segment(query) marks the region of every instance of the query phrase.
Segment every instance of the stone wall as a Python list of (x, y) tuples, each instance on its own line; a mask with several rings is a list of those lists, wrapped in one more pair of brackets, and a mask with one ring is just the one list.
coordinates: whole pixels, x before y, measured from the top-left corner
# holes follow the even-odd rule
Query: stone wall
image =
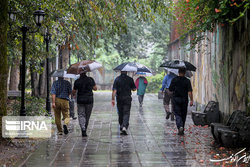
[(235, 110), (241, 110), (249, 112), (250, 108), (250, 38), (250, 17), (245, 17), (237, 22), (235, 25), (220, 27), (218, 25), (214, 32), (208, 32), (201, 34), (204, 38), (192, 50), (188, 50), (189, 46), (188, 43), (192, 40), (192, 36), (188, 36), (185, 38), (180, 40), (178, 39), (169, 44), (168, 51), (168, 59), (181, 59), (189, 61), (197, 67), (197, 70), (191, 80), (193, 88), (194, 100), (199, 104), (203, 106), (211, 100), (214, 100), (219, 102), (223, 120), (226, 120), (231, 113)]

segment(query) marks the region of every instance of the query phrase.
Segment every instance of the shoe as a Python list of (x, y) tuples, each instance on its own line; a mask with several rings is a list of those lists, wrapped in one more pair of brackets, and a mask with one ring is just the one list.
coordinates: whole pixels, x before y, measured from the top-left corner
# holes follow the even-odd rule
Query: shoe
[(171, 121), (172, 121), (176, 120), (174, 118), (174, 113), (172, 111), (171, 116)]
[(62, 132), (58, 132), (57, 135), (63, 135), (63, 133)]
[(87, 137), (86, 131), (82, 131), (82, 137)]
[(178, 130), (178, 135), (184, 135), (184, 128), (182, 127), (181, 126)]
[(122, 134), (124, 135), (128, 135), (127, 132), (127, 130), (124, 126), (122, 129)]
[(169, 118), (171, 114), (170, 112), (165, 113), (167, 114), (166, 117), (166, 119), (170, 119)]
[(68, 134), (69, 133), (68, 129), (66, 125), (63, 125), (64, 130), (64, 134)]

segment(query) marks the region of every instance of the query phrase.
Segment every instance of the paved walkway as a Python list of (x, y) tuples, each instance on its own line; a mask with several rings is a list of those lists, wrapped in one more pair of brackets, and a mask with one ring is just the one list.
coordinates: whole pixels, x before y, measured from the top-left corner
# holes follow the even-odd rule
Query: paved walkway
[(194, 127), (189, 113), (186, 124), (186, 131), (185, 136), (178, 136), (176, 130), (175, 123), (169, 120), (165, 120), (165, 115), (162, 104), (162, 100), (158, 100), (156, 94), (146, 94), (143, 109), (139, 109), (136, 95), (133, 98), (133, 102), (131, 111), (130, 126), (128, 132), (129, 136), (120, 136), (117, 118), (117, 113), (115, 109), (111, 107), (111, 92), (100, 92), (95, 94), (95, 103), (91, 117), (88, 132), (88, 138), (82, 138), (79, 125), (77, 120), (71, 122), (71, 131), (68, 135), (58, 136), (54, 134), (52, 138), (41, 143), (37, 150), (29, 155), (25, 161), (19, 166), (29, 167), (40, 166), (60, 166), (75, 167), (84, 166), (88, 167), (92, 166), (103, 167), (111, 166), (128, 167), (147, 167), (155, 166), (159, 167), (178, 166), (215, 166), (209, 160), (214, 155), (225, 148), (220, 148), (214, 149), (211, 143), (213, 140), (208, 127)]

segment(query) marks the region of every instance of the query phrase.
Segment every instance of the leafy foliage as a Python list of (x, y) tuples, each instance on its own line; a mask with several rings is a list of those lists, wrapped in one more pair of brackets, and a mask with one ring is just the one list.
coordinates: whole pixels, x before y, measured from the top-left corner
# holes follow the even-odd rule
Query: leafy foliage
[(147, 78), (149, 85), (147, 87), (147, 92), (152, 92), (154, 93), (159, 92), (159, 91), (161, 87), (164, 76), (164, 72), (161, 73), (151, 77), (147, 77)]
[[(26, 108), (26, 112), (27, 116), (45, 116), (47, 112), (45, 108), (45, 99), (32, 96), (27, 94), (25, 97)], [(20, 114), (21, 99), (19, 97), (12, 105), (11, 103), (10, 113), (9, 111), (8, 115), (15, 116), (19, 116)]]
[[(11, 65), (13, 59), (21, 54), (21, 33), (18, 28), (25, 24), (33, 31), (36, 27), (33, 20), (33, 12), (40, 7), (47, 13), (44, 23), (40, 31), (35, 34), (28, 33), (27, 56), (27, 65), (31, 65), (34, 70), (41, 71), (40, 65), (46, 57), (44, 40), (43, 38), (43, 34), (45, 27), (49, 28), (52, 35), (52, 41), (51, 46), (54, 48), (58, 45), (65, 45), (65, 39), (69, 43), (65, 46), (70, 49), (76, 51), (78, 56), (80, 55), (82, 59), (91, 58), (94, 53), (94, 49), (97, 47), (99, 39), (105, 37), (105, 39), (114, 39), (118, 36), (124, 36), (129, 28), (127, 20), (128, 13), (133, 13), (135, 21), (156, 21), (156, 14), (160, 14), (164, 22), (169, 17), (166, 17), (172, 13), (170, 6), (172, 1), (158, 0), (132, 0), (101, 0), (97, 1), (85, 0), (87, 1), (71, 0), (66, 1), (56, 0), (51, 1), (43, 0), (27, 0), (23, 1), (19, 0), (9, 0), (9, 10), (17, 11), (17, 18), (16, 22), (10, 22), (11, 26), (8, 32), (8, 39), (9, 43), (8, 48), (9, 52), (9, 61)], [(55, 49), (54, 49), (50, 49), (52, 55), (57, 54)], [(118, 50), (121, 52), (128, 52), (123, 47), (124, 51)]]
[[(193, 33), (198, 32), (213, 31), (216, 25), (224, 26), (226, 24), (232, 24), (236, 22), (240, 18), (246, 15), (247, 10), (250, 9), (250, 0), (180, 0), (176, 2), (174, 8), (175, 8), (176, 22), (177, 29), (180, 36), (189, 33), (192, 31)], [(194, 36), (193, 41), (194, 45), (198, 40), (198, 36)]]

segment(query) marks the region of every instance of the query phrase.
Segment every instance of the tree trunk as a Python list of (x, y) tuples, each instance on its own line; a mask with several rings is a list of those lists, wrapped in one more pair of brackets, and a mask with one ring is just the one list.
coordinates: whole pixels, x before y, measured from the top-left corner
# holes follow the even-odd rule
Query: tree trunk
[(8, 66), (8, 71), (7, 84), (7, 92), (9, 90), (10, 80), (11, 66)]
[[(7, 102), (6, 104), (7, 98), (7, 85), (8, 69), (7, 50), (7, 34), (8, 18), (7, 14), (8, 10), (8, 0), (1, 0), (0, 3), (0, 12), (1, 10), (0, 19), (0, 57), (1, 61), (0, 62), (0, 129), (2, 129), (2, 117), (6, 115), (7, 115)], [(2, 130), (0, 134), (0, 140), (2, 137)]]
[(45, 97), (46, 93), (46, 65), (45, 61), (40, 65), (43, 66), (44, 70), (40, 75), (39, 78), (39, 95), (43, 97)]
[(62, 69), (64, 69), (68, 67), (69, 61), (69, 54), (68, 43), (66, 42), (67, 43), (60, 48), (61, 50), (61, 57), (62, 63), (61, 61), (62, 64), (61, 65)]
[(19, 79), (20, 75), (19, 72), (19, 68), (20, 60), (17, 58), (15, 58), (14, 62), (13, 60), (13, 65), (11, 67), (10, 77), (9, 90), (13, 90), (17, 91), (18, 89)]
[[(50, 60), (51, 63), (50, 68), (51, 69), (50, 72), (54, 71), (55, 69), (56, 71), (56, 57), (52, 58)], [(51, 84), (52, 86), (52, 84), (55, 80), (56, 78), (55, 77), (51, 77), (50, 85)]]
[(39, 81), (37, 72), (33, 72), (35, 71), (31, 68), (33, 67), (30, 67), (31, 82), (32, 96), (40, 97), (39, 96)]

